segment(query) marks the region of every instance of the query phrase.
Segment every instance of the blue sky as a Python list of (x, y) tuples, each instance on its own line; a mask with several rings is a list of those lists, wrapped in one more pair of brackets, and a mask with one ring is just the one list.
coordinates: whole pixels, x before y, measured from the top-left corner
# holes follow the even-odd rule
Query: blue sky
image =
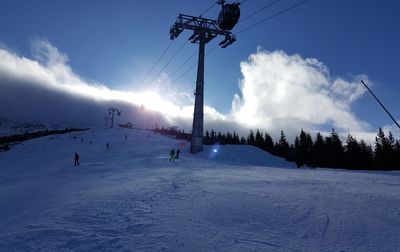
[[(329, 69), (328, 78), (334, 79), (338, 78), (353, 82), (359, 81), (358, 74), (366, 75), (370, 81), (373, 89), (396, 118), (400, 117), (398, 97), (400, 78), (396, 73), (400, 56), (400, 42), (399, 17), (400, 5), (398, 1), (377, 1), (311, 0), (301, 6), (237, 35), (237, 42), (225, 49), (218, 48), (206, 57), (205, 92), (205, 103), (223, 114), (230, 112), (234, 94), (242, 95), (238, 80), (243, 80), (241, 62), (247, 62), (250, 55), (261, 51), (274, 52), (281, 50), (288, 57), (298, 54), (304, 59), (315, 58)], [(64, 1), (2, 0), (0, 11), (0, 43), (10, 51), (22, 57), (32, 58), (32, 42), (42, 38), (68, 57), (68, 64), (75, 74), (86, 80), (100, 83), (110, 89), (132, 91), (153, 86), (148, 83), (173, 54), (191, 34), (187, 32), (182, 33), (172, 44), (170, 48), (145, 83), (141, 82), (169, 42), (169, 29), (178, 14), (198, 15), (215, 2), (178, 0), (162, 1)], [(360, 120), (368, 124), (365, 130), (376, 131), (377, 127), (393, 124), (390, 119), (368, 93), (363, 93), (351, 105), (350, 111)], [(234, 33), (264, 18), (272, 15), (300, 1), (290, 0), (282, 0), (270, 7), (236, 26)], [(197, 45), (187, 43), (181, 52), (163, 72), (164, 78), (173, 72), (197, 49)], [(194, 68), (177, 82), (169, 83), (168, 90), (180, 90), (189, 93), (194, 89), (196, 72)], [(241, 5), (242, 18), (272, 2), (263, 0), (248, 0)], [(215, 6), (203, 16), (214, 19), (218, 14), (219, 8)], [(197, 55), (174, 76), (177, 77), (196, 61)], [(207, 47), (208, 51), (222, 39), (216, 38)], [(333, 126), (328, 123), (322, 123), (318, 129), (328, 129)], [(273, 99), (267, 96), (263, 99)]]

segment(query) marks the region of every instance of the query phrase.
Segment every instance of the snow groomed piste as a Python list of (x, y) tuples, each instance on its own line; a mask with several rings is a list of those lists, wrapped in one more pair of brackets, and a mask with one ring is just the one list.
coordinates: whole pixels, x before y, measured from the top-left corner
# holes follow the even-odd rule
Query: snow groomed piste
[[(189, 154), (189, 144), (141, 130), (95, 129), (82, 132), (77, 132), (34, 139), (15, 146), (11, 151), (0, 153), (0, 251), (398, 251), (400, 247), (400, 177), (398, 172), (358, 172), (321, 169), (295, 169), (294, 165), (250, 146), (207, 146), (203, 152), (195, 155)], [(168, 161), (168, 154), (171, 148), (182, 148), (180, 158), (172, 162)], [(73, 166), (73, 158), (76, 151), (81, 157), (79, 166)]]

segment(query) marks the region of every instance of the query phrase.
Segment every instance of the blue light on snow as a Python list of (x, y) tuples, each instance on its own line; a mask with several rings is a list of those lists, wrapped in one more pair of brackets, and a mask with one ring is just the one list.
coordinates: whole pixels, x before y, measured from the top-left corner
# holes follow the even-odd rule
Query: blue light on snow
[(209, 153), (209, 158), (213, 158), (218, 155), (219, 150), (220, 152), (220, 147), (217, 143), (216, 145), (212, 146), (212, 148), (210, 148)]

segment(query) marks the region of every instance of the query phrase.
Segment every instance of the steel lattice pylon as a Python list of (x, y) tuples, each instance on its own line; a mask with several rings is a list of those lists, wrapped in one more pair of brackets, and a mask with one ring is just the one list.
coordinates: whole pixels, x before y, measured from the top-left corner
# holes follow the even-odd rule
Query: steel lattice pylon
[(194, 113), (192, 131), (191, 147), (190, 151), (194, 154), (203, 151), (203, 119), (204, 115), (203, 111), (204, 105), (204, 70), (205, 44), (206, 44), (219, 35), (224, 36), (224, 39), (218, 44), (223, 48), (225, 48), (237, 40), (230, 31), (219, 29), (217, 21), (200, 17), (179, 14), (176, 21), (170, 30), (170, 40), (177, 38), (183, 30), (192, 30), (193, 34), (188, 39), (193, 43), (199, 43), (199, 51), (195, 97)]

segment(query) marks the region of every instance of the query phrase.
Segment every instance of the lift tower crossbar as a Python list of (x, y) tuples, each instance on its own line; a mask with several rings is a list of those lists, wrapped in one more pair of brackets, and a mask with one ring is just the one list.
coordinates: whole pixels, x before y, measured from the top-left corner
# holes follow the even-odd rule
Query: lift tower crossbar
[(204, 113), (203, 115), (204, 99), (204, 70), (205, 44), (206, 44), (219, 35), (224, 36), (224, 39), (218, 44), (223, 48), (225, 48), (236, 41), (235, 36), (229, 31), (220, 29), (216, 20), (180, 14), (178, 16), (176, 21), (170, 30), (170, 39), (172, 40), (176, 38), (185, 30), (192, 30), (193, 34), (188, 39), (193, 43), (199, 43), (199, 51), (195, 97), (194, 113), (192, 129), (191, 147), (190, 152), (194, 154), (203, 151), (203, 121)]

